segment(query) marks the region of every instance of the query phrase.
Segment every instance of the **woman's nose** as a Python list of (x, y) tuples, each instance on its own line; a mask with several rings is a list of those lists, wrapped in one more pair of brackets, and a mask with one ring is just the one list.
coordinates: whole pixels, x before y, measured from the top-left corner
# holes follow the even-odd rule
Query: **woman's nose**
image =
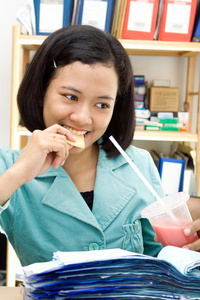
[(82, 125), (85, 124), (90, 124), (92, 123), (92, 119), (91, 112), (88, 106), (80, 105), (81, 106), (76, 106), (75, 110), (71, 113), (70, 118), (73, 121)]

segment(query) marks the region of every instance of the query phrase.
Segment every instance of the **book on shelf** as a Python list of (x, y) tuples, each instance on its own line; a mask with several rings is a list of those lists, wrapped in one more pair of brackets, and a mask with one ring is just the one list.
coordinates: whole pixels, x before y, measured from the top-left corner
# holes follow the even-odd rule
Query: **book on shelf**
[(158, 40), (163, 41), (175, 41), (190, 42), (191, 40), (193, 29), (196, 11), (197, 5), (197, 0), (174, 1), (170, 0), (164, 1), (162, 14), (159, 31)]
[(111, 32), (112, 23), (113, 21), (113, 17), (115, 5), (115, 0), (101, 0), (97, 1), (85, 0), (81, 0), (79, 6), (78, 16), (76, 25), (77, 24), (82, 25), (91, 25), (107, 32)]
[(71, 24), (71, 20), (73, 7), (73, 0), (53, 1), (48, 0), (44, 1), (38, 0), (34, 0), (35, 17), (36, 29), (36, 34), (39, 35), (48, 35), (55, 31), (56, 30), (69, 25)]
[(158, 12), (159, 0), (148, 0), (144, 1), (138, 0), (128, 0), (127, 3), (124, 19), (121, 37), (122, 39), (126, 39), (149, 40), (153, 40), (156, 26), (157, 16)]
[(194, 22), (194, 28), (192, 37), (192, 41), (195, 42), (200, 42), (200, 0), (198, 0), (197, 8), (196, 13), (195, 21)]
[(19, 11), (17, 17), (17, 21), (21, 23), (23, 29), (29, 34), (44, 35), (48, 35), (58, 29), (69, 25), (86, 24), (99, 28), (112, 34), (118, 39), (149, 40), (178, 41), (190, 41), (192, 36), (192, 41), (200, 41), (200, 4), (196, 5), (198, 0), (186, 0), (182, 1), (162, 0), (100, 0), (96, 1), (88, 0), (74, 0), (52, 1), (48, 0), (44, 1), (40, 0), (34, 0), (32, 12), (26, 11), (27, 18)]
[(147, 82), (145, 82), (145, 76), (143, 75), (134, 75), (133, 79), (134, 81), (134, 93), (135, 107), (138, 108), (148, 108), (149, 101), (148, 100), (148, 89)]
[(155, 31), (154, 36), (154, 40), (157, 40), (158, 38), (160, 27), (160, 26), (162, 15), (164, 3), (164, 0), (160, 0), (159, 2), (159, 6), (158, 10), (157, 19)]
[(116, 0), (114, 12), (112, 25), (111, 30), (111, 34), (117, 38), (120, 39), (121, 37), (122, 30), (124, 19), (127, 4), (127, 0)]

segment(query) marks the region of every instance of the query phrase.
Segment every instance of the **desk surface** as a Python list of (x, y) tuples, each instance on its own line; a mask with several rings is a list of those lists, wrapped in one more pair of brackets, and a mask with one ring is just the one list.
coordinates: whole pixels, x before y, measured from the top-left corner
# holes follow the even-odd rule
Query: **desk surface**
[(0, 299), (3, 300), (23, 300), (23, 296), (20, 293), (20, 288), (18, 287), (4, 287), (0, 286)]

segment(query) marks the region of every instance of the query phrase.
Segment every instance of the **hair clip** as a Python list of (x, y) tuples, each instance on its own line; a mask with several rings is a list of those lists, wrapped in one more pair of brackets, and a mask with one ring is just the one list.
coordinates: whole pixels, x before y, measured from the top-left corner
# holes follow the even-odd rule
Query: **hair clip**
[(53, 60), (53, 64), (54, 68), (58, 68), (57, 67), (55, 60)]

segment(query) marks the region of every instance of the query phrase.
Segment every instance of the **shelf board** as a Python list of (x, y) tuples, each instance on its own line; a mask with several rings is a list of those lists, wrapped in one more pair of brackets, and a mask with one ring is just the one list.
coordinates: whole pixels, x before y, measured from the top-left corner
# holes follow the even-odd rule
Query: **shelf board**
[(133, 55), (147, 55), (149, 56), (153, 55), (166, 56), (173, 56), (186, 57), (194, 55), (200, 55), (200, 47), (199, 43), (191, 42), (178, 42), (156, 41), (150, 41), (144, 40), (140, 41), (136, 40), (119, 40), (123, 46), (126, 50), (128, 54)]
[[(171, 141), (190, 142), (197, 142), (198, 140), (197, 134), (187, 132), (181, 131), (183, 132), (176, 132), (168, 131), (170, 132), (156, 131), (142, 131), (136, 130), (134, 136), (134, 140), (138, 140), (155, 141)], [(32, 133), (25, 128), (26, 127), (19, 126), (18, 129), (18, 135), (23, 136), (30, 136), (31, 134)]]
[[(169, 56), (173, 56), (186, 57), (194, 55), (200, 55), (200, 47), (199, 43), (191, 42), (173, 42), (159, 41), (137, 40), (127, 40), (121, 39), (119, 40), (129, 55), (145, 55), (152, 56), (150, 55)], [(47, 37), (42, 35), (28, 35), (20, 34), (19, 42), (23, 49), (32, 50), (37, 50), (39, 47)]]
[(142, 131), (137, 130), (139, 131), (135, 131), (134, 138), (134, 140), (138, 140), (155, 141), (170, 141), (189, 142), (196, 142), (198, 141), (198, 137), (197, 134), (188, 132), (180, 131), (182, 132), (164, 131)]

